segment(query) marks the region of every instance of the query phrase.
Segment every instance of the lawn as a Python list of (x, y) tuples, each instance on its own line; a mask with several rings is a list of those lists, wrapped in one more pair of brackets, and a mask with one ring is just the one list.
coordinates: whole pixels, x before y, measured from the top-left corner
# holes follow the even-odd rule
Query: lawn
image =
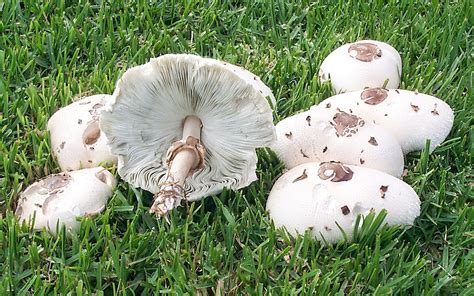
[[(474, 16), (470, 1), (393, 1), (368, 4), (363, 1), (271, 1), (260, 0), (224, 1), (147, 1), (72, 1), (0, 0), (0, 185), (0, 294), (91, 294), (103, 295), (169, 293), (173, 295), (242, 294), (307, 295), (318, 294), (474, 295), (474, 230), (472, 144), (474, 58), (472, 29)], [(446, 142), (429, 155), (424, 152), (410, 153), (406, 159), (408, 174), (404, 180), (415, 188), (422, 201), (421, 214), (411, 229), (385, 227), (376, 235), (373, 230), (380, 224), (380, 219), (368, 219), (355, 241), (325, 246), (307, 236), (294, 238), (273, 227), (265, 210), (266, 199), (274, 181), (284, 169), (271, 150), (259, 149), (258, 181), (243, 190), (229, 191), (180, 207), (171, 214), (169, 224), (148, 214), (153, 195), (120, 182), (105, 211), (93, 219), (84, 219), (77, 235), (62, 233), (55, 237), (23, 227), (16, 222), (13, 212), (19, 193), (34, 181), (59, 170), (51, 154), (45, 126), (49, 116), (59, 108), (86, 94), (112, 93), (116, 80), (129, 68), (165, 53), (193, 53), (239, 64), (260, 76), (278, 97), (274, 114), (275, 122), (317, 103), (331, 95), (330, 86), (318, 83), (318, 68), (325, 56), (342, 44), (364, 38), (383, 40), (398, 49), (403, 59), (402, 88), (434, 95), (448, 102), (456, 112), (454, 126)]]

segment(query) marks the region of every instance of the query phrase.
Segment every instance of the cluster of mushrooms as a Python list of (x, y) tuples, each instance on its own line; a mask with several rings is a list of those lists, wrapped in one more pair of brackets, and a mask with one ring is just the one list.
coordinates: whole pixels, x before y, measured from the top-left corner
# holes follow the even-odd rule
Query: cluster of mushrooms
[(397, 51), (387, 44), (375, 41), (361, 41), (342, 46), (328, 56), (321, 66), (320, 77), (322, 82), (330, 79), (335, 92), (348, 92), (331, 97), (309, 110), (285, 119), (274, 126), (272, 112), (276, 102), (271, 90), (254, 74), (242, 68), (222, 61), (186, 54), (169, 54), (158, 57), (145, 64), (129, 69), (118, 81), (113, 95), (98, 95), (84, 98), (57, 111), (48, 122), (51, 139), (51, 148), (63, 172), (49, 176), (33, 184), (20, 194), (16, 215), (23, 221), (33, 223), (35, 229), (47, 228), (53, 233), (61, 224), (74, 231), (80, 224), (77, 218), (96, 214), (103, 210), (117, 181), (106, 168), (116, 163), (120, 177), (132, 185), (154, 193), (154, 202), (149, 211), (163, 218), (184, 200), (193, 201), (218, 193), (225, 188), (241, 189), (257, 179), (255, 171), (257, 162), (256, 147), (271, 147), (289, 170), (277, 180), (269, 195), (267, 209), (276, 226), (285, 228), (293, 235), (310, 230), (316, 239), (334, 242), (344, 237), (344, 232), (350, 238), (355, 218), (371, 211), (388, 210), (386, 222), (391, 225), (411, 225), (419, 214), (420, 200), (411, 187), (399, 179), (403, 171), (404, 154), (424, 148), (426, 140), (431, 140), (430, 152), (445, 139), (452, 127), (453, 113), (447, 104), (435, 97), (398, 89), (401, 72), (401, 60)]

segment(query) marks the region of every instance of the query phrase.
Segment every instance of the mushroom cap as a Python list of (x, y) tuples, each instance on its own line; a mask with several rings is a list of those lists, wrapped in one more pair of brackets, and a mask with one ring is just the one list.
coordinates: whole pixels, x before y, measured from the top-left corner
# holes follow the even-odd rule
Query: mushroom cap
[(333, 89), (336, 93), (359, 90), (369, 87), (383, 87), (387, 79), (388, 81), (387, 88), (396, 88), (399, 86), (402, 69), (401, 57), (395, 48), (386, 43), (373, 40), (362, 40), (356, 42), (343, 45), (332, 52), (324, 59), (320, 67), (319, 76), (321, 83), (330, 80)]
[(82, 98), (82, 99), (60, 109), (52, 115), (47, 124), (47, 129), (50, 133), (51, 147), (53, 153), (57, 160), (62, 171), (76, 170), (82, 168), (96, 167), (103, 163), (110, 164), (116, 163), (117, 158), (111, 154), (106, 138), (99, 128), (99, 113), (106, 103), (113, 96), (101, 94)]
[(153, 59), (149, 63), (129, 69), (118, 82), (111, 102), (101, 114), (101, 128), (106, 133), (113, 153), (119, 156), (118, 171), (122, 178), (133, 185), (152, 192), (158, 192), (160, 183), (164, 180), (167, 170), (165, 159), (167, 150), (173, 142), (181, 139), (184, 119), (190, 115), (197, 116), (202, 122), (201, 141), (205, 148), (205, 168), (196, 171), (186, 179), (184, 186), (188, 200), (195, 200), (219, 192), (225, 187), (236, 189), (247, 186), (257, 178), (255, 172), (257, 160), (255, 148), (269, 145), (275, 138), (275, 132), (272, 120), (272, 111), (261, 90), (246, 79), (236, 69), (222, 62), (193, 55), (181, 54), (177, 55), (166, 55)]
[(343, 233), (339, 230), (340, 226), (351, 240), (357, 215), (366, 215), (373, 209), (377, 214), (383, 209), (387, 210), (385, 221), (388, 225), (412, 225), (420, 213), (420, 199), (410, 186), (399, 179), (385, 173), (369, 168), (346, 165), (336, 162), (326, 162), (324, 163), (306, 163), (289, 170), (276, 181), (269, 195), (266, 207), (272, 219), (277, 227), (284, 227), (293, 235), (302, 234), (308, 229), (317, 240), (325, 240), (330, 243), (343, 239)]
[(422, 150), (425, 146), (426, 140), (430, 139), (430, 153), (446, 139), (453, 125), (454, 115), (453, 111), (448, 104), (437, 98), (429, 95), (405, 90), (373, 88), (360, 91), (345, 93), (330, 97), (319, 104), (320, 107), (329, 106), (332, 108), (338, 108), (344, 111), (352, 110), (357, 115), (382, 127), (394, 135), (400, 144), (404, 153), (408, 153), (412, 151)]
[(276, 125), (277, 141), (270, 146), (284, 163), (286, 167), (291, 169), (303, 163), (314, 162), (338, 161), (348, 164), (373, 168), (397, 177), (402, 175), (404, 167), (404, 157), (400, 146), (394, 136), (384, 129), (350, 113), (333, 109), (318, 107), (305, 112), (294, 115), (281, 121)]
[(104, 209), (108, 198), (111, 196), (116, 183), (115, 179), (111, 173), (102, 167), (97, 167), (50, 175), (43, 179), (34, 183), (21, 193), (15, 215), (21, 220), (29, 223), (35, 216), (34, 229), (41, 229), (45, 227), (53, 233), (56, 233), (56, 223), (64, 224), (68, 230), (75, 231), (79, 228), (80, 224), (76, 219), (78, 217), (97, 214)]

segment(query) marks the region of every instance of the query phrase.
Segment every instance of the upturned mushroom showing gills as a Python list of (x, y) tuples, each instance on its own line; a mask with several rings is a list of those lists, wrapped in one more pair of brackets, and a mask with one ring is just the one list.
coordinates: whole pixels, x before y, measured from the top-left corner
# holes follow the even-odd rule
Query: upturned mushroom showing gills
[(54, 234), (58, 223), (59, 227), (64, 224), (69, 231), (77, 231), (81, 223), (76, 218), (97, 214), (104, 209), (108, 198), (111, 196), (116, 183), (115, 179), (111, 173), (102, 167), (91, 168), (51, 175), (31, 185), (25, 190), (20, 195), (15, 215), (21, 220), (30, 223), (34, 220), (33, 228), (38, 229), (45, 227)]
[(55, 112), (49, 120), (46, 128), (50, 131), (51, 147), (53, 154), (56, 158), (62, 171), (76, 170), (82, 168), (96, 167), (103, 163), (109, 165), (116, 163), (116, 157), (112, 155), (107, 144), (107, 140), (99, 128), (99, 112), (112, 96), (100, 94), (83, 98)]
[(351, 239), (357, 216), (361, 215), (366, 216), (372, 209), (376, 214), (386, 208), (387, 215), (384, 221), (389, 225), (412, 225), (420, 213), (420, 201), (418, 196), (410, 186), (399, 179), (379, 171), (368, 168), (347, 165), (337, 162), (325, 162), (321, 163), (306, 163), (289, 170), (276, 181), (269, 195), (266, 207), (276, 227), (284, 227), (293, 235), (302, 234), (308, 229), (314, 238), (331, 243), (335, 242), (344, 238), (344, 233)]
[(329, 98), (321, 102), (316, 108), (322, 107), (335, 108), (348, 112), (352, 111), (356, 115), (360, 116), (369, 121), (382, 127), (394, 135), (400, 144), (404, 153), (421, 150), (425, 147), (426, 142), (429, 138), (430, 142), (429, 152), (431, 152), (446, 139), (453, 125), (454, 115), (452, 109), (443, 101), (435, 97), (421, 93), (404, 90), (392, 89), (372, 88), (359, 91), (336, 95)]
[(153, 59), (149, 63), (129, 69), (118, 82), (110, 105), (102, 112), (101, 127), (106, 134), (113, 153), (119, 157), (118, 171), (122, 178), (133, 185), (155, 193), (155, 200), (149, 211), (163, 217), (172, 209), (178, 206), (183, 198), (192, 201), (220, 192), (223, 188), (238, 189), (246, 186), (256, 179), (255, 171), (257, 160), (255, 148), (267, 146), (275, 139), (275, 132), (272, 120), (272, 111), (264, 95), (263, 83), (254, 83), (258, 78), (249, 76), (223, 62), (193, 55), (180, 54), (178, 55), (166, 55)]
[(317, 107), (305, 112), (294, 115), (281, 121), (276, 125), (277, 141), (270, 147), (285, 164), (290, 169), (301, 164), (311, 162), (340, 161), (344, 163), (372, 168), (382, 171), (397, 177), (402, 176), (404, 165), (404, 157), (400, 146), (395, 137), (384, 129), (353, 114), (339, 110)]
[(372, 40), (363, 40), (357, 42), (343, 45), (332, 52), (325, 58), (320, 67), (319, 76), (320, 81), (323, 82), (330, 80), (333, 90), (337, 93), (349, 91), (361, 90), (367, 87), (377, 87), (398, 88), (402, 69), (401, 57), (395, 48), (386, 43)]

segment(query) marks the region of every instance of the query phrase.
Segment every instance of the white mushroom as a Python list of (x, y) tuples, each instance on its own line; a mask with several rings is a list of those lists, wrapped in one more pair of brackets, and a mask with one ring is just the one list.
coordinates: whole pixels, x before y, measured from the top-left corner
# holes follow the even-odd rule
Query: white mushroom
[(269, 145), (275, 138), (271, 109), (263, 94), (263, 90), (245, 75), (222, 62), (192, 55), (165, 55), (152, 60), (148, 63), (128, 70), (118, 82), (111, 103), (101, 115), (101, 127), (108, 137), (112, 152), (119, 157), (118, 171), (122, 178), (133, 185), (155, 193), (155, 201), (150, 211), (161, 216), (180, 204), (181, 199), (194, 200), (220, 192), (225, 187), (236, 189), (244, 187), (256, 179), (255, 169), (257, 160), (255, 148)]
[(344, 163), (372, 168), (382, 171), (397, 177), (402, 176), (404, 165), (404, 160), (401, 148), (395, 137), (382, 128), (355, 115), (342, 111), (324, 108), (312, 108), (311, 110), (287, 118), (281, 121), (276, 125), (277, 141), (270, 147), (285, 164), (290, 169), (303, 163), (314, 162), (339, 161)]
[(76, 170), (82, 168), (96, 167), (104, 163), (108, 165), (112, 164), (116, 162), (116, 157), (112, 155), (108, 146), (106, 137), (101, 132), (99, 125), (99, 112), (112, 96), (103, 94), (83, 98), (65, 107), (60, 109), (52, 115), (47, 124), (47, 129), (50, 133), (52, 151), (57, 160), (62, 171)]
[(351, 111), (359, 116), (384, 128), (388, 131), (393, 134), (400, 144), (405, 154), (412, 151), (422, 150), (425, 146), (426, 140), (430, 139), (430, 153), (446, 139), (453, 125), (454, 115), (452, 109), (443, 101), (435, 97), (416, 92), (394, 89), (389, 90), (378, 88), (364, 90), (337, 95), (329, 98), (320, 103), (318, 107), (338, 108), (347, 112)]
[[(329, 54), (322, 63), (320, 68), (319, 75), (320, 81), (323, 82), (330, 80), (333, 89), (336, 93), (359, 90), (369, 87), (377, 87), (398, 88), (402, 69), (401, 57), (395, 48), (386, 43), (372, 40), (363, 40), (354, 43), (346, 44), (338, 48)], [(387, 86), (384, 85), (388, 81)]]
[(347, 165), (336, 162), (326, 162), (324, 163), (306, 163), (296, 167), (287, 172), (276, 181), (269, 195), (266, 208), (277, 227), (284, 227), (293, 235), (302, 234), (308, 229), (317, 240), (325, 240), (330, 243), (343, 239), (343, 233), (340, 229), (351, 239), (357, 215), (366, 215), (373, 209), (377, 214), (383, 209), (387, 209), (387, 215), (384, 222), (390, 225), (412, 225), (420, 213), (420, 199), (410, 186), (399, 179), (384, 173), (372, 169)]
[(55, 234), (57, 223), (65, 225), (68, 230), (77, 231), (80, 225), (76, 218), (96, 214), (102, 211), (105, 207), (107, 200), (111, 195), (115, 184), (115, 179), (110, 172), (101, 167), (87, 169), (51, 175), (31, 185), (24, 191), (20, 195), (17, 208), (15, 213), (19, 220), (28, 223), (32, 222), (34, 216), (34, 229), (41, 229), (45, 227)]

